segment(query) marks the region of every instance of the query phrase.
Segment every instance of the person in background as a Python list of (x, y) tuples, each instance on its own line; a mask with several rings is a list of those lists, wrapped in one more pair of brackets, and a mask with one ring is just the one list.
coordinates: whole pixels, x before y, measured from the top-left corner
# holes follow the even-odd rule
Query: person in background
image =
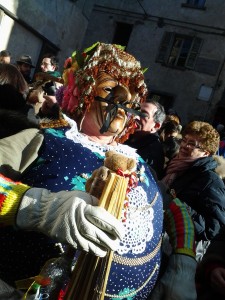
[(161, 181), (168, 188), (168, 192), (170, 192), (186, 204), (195, 225), (196, 239), (198, 243), (197, 252), (197, 260), (201, 260), (202, 256), (210, 242), (218, 233), (221, 227), (225, 225), (225, 186), (221, 177), (218, 173), (218, 160), (214, 159), (214, 155), (218, 149), (220, 139), (219, 134), (211, 125), (205, 122), (197, 121), (193, 121), (186, 126), (182, 134), (182, 138), (178, 155), (170, 161), (166, 169), (165, 175)]
[(6, 50), (2, 50), (0, 53), (0, 63), (4, 63), (9, 64), (11, 61), (11, 55), (10, 51)]
[(29, 88), (27, 83), (22, 75), (14, 65), (10, 64), (0, 64), (0, 85), (3, 85), (8, 84), (13, 86), (17, 91), (23, 95), (26, 100), (27, 93), (28, 95)]
[(160, 135), (160, 139), (161, 141), (165, 141), (168, 137), (176, 137), (181, 138), (181, 134), (180, 136), (181, 130), (182, 128), (180, 124), (173, 120), (166, 120), (168, 121), (164, 121), (164, 123), (163, 123), (159, 133)]
[(59, 62), (58, 58), (54, 55), (50, 53), (48, 53), (43, 56), (42, 61), (40, 67), (42, 72), (45, 72), (55, 77), (60, 77), (61, 79), (61, 74), (58, 69), (59, 69)]
[[(41, 65), (40, 67), (42, 72), (39, 72), (34, 75), (34, 81), (31, 86), (28, 100), (31, 105), (33, 105), (35, 112), (38, 117), (42, 117), (43, 115), (40, 109), (45, 101), (44, 95), (55, 96), (59, 88), (62, 87), (63, 80), (62, 80), (60, 72), (58, 70), (58, 58), (54, 55), (49, 53), (44, 55), (42, 59)], [(59, 106), (55, 105), (55, 115), (59, 114), (58, 113), (58, 107)], [(51, 108), (50, 115), (52, 112), (53, 108)], [(57, 103), (56, 99), (54, 103)]]
[(167, 138), (162, 143), (163, 147), (165, 156), (165, 168), (171, 160), (172, 159), (179, 153), (180, 143), (180, 139), (179, 139), (175, 137), (171, 136)]
[(136, 120), (137, 125), (135, 131), (129, 138), (125, 143), (126, 144), (138, 150), (137, 152), (147, 163), (156, 173), (158, 180), (162, 178), (165, 160), (164, 157), (163, 147), (159, 137), (158, 133), (166, 117), (164, 109), (162, 105), (156, 101), (147, 101), (141, 104), (141, 111), (147, 115), (145, 118), (141, 118)]
[(175, 121), (178, 125), (180, 124), (181, 126), (181, 119), (177, 112), (173, 109), (169, 109), (166, 115), (166, 117), (165, 122), (170, 121)]
[(167, 120), (166, 122), (165, 120), (160, 130), (160, 139), (162, 143), (164, 151), (165, 157), (165, 167), (171, 159), (175, 157), (178, 154), (180, 145), (181, 135), (181, 125), (176, 122), (177, 121), (171, 120)]
[[(1, 103), (0, 108), (2, 109), (15, 110), (19, 111), (25, 115), (31, 121), (38, 124), (38, 120), (35, 115), (35, 111), (33, 107), (32, 107), (27, 100), (29, 96), (29, 86), (21, 73), (17, 68), (17, 67), (11, 64), (0, 64), (0, 87)], [(7, 126), (16, 129), (16, 124), (14, 124), (13, 118), (9, 118), (10, 123), (11, 124)], [(3, 116), (1, 121), (5, 124), (3, 119), (7, 118), (7, 115)]]
[[(61, 73), (58, 70), (59, 66), (58, 65), (58, 59), (55, 55), (48, 53), (43, 56), (42, 61), (40, 66), (41, 70), (41, 72), (36, 73), (34, 77), (36, 81), (41, 83), (42, 81), (42, 90), (45, 94), (55, 96), (57, 91), (62, 85), (63, 82)], [(35, 100), (36, 96), (33, 97), (33, 103)], [(39, 99), (41, 96), (39, 92), (38, 91), (39, 95)], [(44, 99), (41, 101), (40, 102), (44, 102)]]
[(32, 81), (31, 76), (31, 72), (32, 68), (36, 68), (35, 67), (32, 62), (31, 56), (27, 55), (21, 55), (18, 59), (17, 58), (16, 65), (18, 69), (21, 73), (28, 84), (30, 84)]

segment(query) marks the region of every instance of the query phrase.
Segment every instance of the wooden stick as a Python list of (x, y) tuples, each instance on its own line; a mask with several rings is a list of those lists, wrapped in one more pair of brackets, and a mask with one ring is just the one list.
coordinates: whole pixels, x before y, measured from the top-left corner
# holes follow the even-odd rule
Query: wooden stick
[[(113, 255), (113, 251), (108, 251), (106, 258), (101, 258), (94, 256), (91, 254), (81, 254), (75, 266), (71, 280), (71, 283), (64, 299), (67, 300), (98, 300), (96, 299), (102, 300), (104, 299), (108, 278), (110, 272)], [(110, 173), (109, 177), (107, 181), (99, 201), (99, 206), (103, 207), (117, 218), (119, 219), (121, 217), (121, 213), (126, 196), (126, 192), (128, 183), (129, 180), (114, 173)], [(98, 285), (96, 288), (96, 284)]]

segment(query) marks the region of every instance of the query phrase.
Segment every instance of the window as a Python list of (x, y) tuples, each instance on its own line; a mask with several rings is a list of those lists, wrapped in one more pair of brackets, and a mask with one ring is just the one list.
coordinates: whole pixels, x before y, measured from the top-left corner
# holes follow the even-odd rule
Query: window
[(163, 37), (159, 50), (156, 60), (156, 62), (160, 62), (170, 67), (183, 68), (194, 69), (195, 64), (202, 44), (202, 39), (195, 37), (186, 36), (169, 32), (166, 32)]
[(160, 91), (151, 91), (148, 98), (152, 101), (156, 101), (160, 103), (164, 108), (166, 112), (167, 113), (169, 109), (171, 109), (173, 107), (174, 103), (174, 95), (171, 95), (159, 92)]
[(133, 25), (131, 24), (119, 22), (117, 22), (113, 40), (112, 43), (114, 44), (118, 44), (126, 47), (128, 44), (129, 40), (133, 27)]
[(184, 3), (181, 5), (185, 7), (198, 8), (205, 8), (205, 4), (206, 0), (187, 0), (186, 3)]

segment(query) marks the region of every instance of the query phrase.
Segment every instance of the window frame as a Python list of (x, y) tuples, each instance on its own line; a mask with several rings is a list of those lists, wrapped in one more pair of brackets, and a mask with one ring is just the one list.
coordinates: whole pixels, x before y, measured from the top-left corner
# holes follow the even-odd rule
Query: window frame
[[(183, 70), (187, 69), (191, 69), (194, 70), (196, 62), (200, 52), (202, 46), (203, 40), (198, 37), (181, 34), (178, 34), (174, 32), (165, 32), (160, 44), (156, 59), (156, 62), (161, 63), (161, 64), (170, 68), (183, 69)], [(190, 47), (188, 52), (187, 57), (183, 66), (173, 65), (169, 63), (169, 59), (171, 55), (172, 51), (174, 47), (174, 43), (176, 40), (176, 38), (180, 38), (184, 40), (187, 39), (192, 39)], [(176, 58), (176, 63), (180, 57), (182, 47), (180, 47), (179, 52)]]
[[(182, 7), (184, 7), (196, 9), (205, 10), (206, 8), (205, 3), (206, 5), (206, 0), (186, 0), (186, 3), (182, 3)], [(201, 4), (200, 2), (205, 2)]]

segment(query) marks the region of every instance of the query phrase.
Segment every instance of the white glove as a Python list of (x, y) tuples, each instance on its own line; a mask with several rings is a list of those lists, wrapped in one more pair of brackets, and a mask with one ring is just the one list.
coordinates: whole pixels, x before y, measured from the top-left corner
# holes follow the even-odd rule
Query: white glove
[(114, 251), (118, 248), (119, 241), (122, 237), (124, 232), (124, 228), (122, 223), (104, 209), (100, 207), (91, 205), (97, 205), (98, 199), (87, 193), (78, 190), (74, 191), (64, 191), (56, 193), (52, 193), (45, 189), (39, 188), (31, 188), (24, 194), (18, 211), (16, 223), (21, 229), (39, 231), (63, 243), (68, 243), (74, 247), (94, 254), (101, 257), (105, 256), (107, 252), (106, 249), (110, 249)]
[(194, 258), (186, 255), (180, 254), (174, 254), (169, 257), (169, 262), (166, 268), (165, 272), (161, 278), (157, 283), (153, 291), (149, 296), (148, 300), (196, 300), (197, 298), (196, 290), (195, 285), (195, 275), (197, 263)]

